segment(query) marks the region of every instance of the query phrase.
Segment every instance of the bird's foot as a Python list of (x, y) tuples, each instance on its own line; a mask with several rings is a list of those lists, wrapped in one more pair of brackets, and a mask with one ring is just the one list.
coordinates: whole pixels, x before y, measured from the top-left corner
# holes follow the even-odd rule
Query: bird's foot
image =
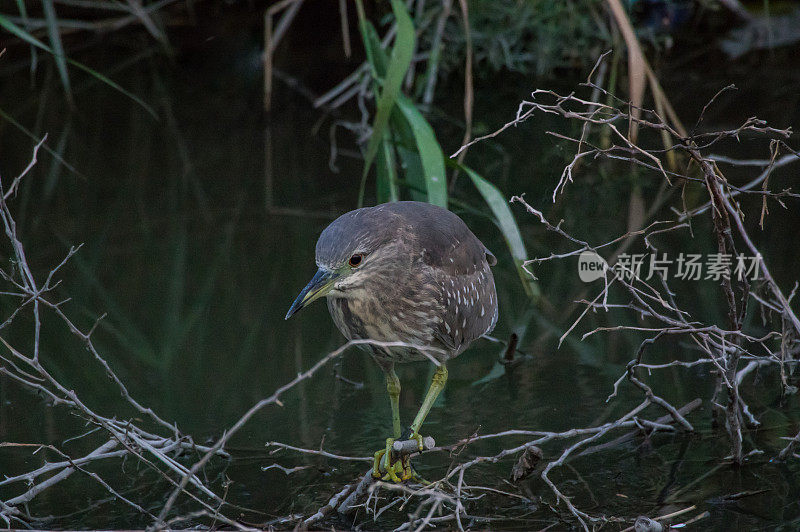
[(417, 441), (418, 447), (420, 451), (423, 451), (425, 447), (424, 444), (424, 438), (417, 432), (413, 432), (410, 436), (409, 440), (410, 439)]
[(402, 478), (397, 473), (397, 464), (402, 461), (392, 461), (392, 447), (394, 442), (394, 438), (387, 438), (385, 448), (378, 451), (374, 454), (373, 470), (372, 473), (373, 477), (384, 480), (390, 480), (394, 482), (402, 482)]
[(402, 456), (397, 460), (393, 460), (393, 450), (394, 438), (387, 438), (386, 443), (386, 447), (374, 453), (374, 458), (372, 474), (374, 478), (397, 483), (401, 483), (411, 479), (417, 481), (424, 482), (413, 469), (408, 455)]
[[(409, 471), (407, 474), (407, 478), (424, 485), (430, 484), (430, 482), (426, 480), (419, 475), (417, 473), (410, 464), (410, 458), (406, 457), (409, 461), (408, 467)], [(425, 445), (424, 440), (426, 439), (417, 432), (412, 432), (408, 439), (414, 440), (417, 442), (418, 448), (421, 452), (425, 450)]]

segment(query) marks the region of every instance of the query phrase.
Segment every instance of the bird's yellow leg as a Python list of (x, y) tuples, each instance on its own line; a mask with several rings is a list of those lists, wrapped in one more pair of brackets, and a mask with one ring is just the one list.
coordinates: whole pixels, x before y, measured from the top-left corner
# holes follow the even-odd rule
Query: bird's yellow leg
[(374, 478), (379, 478), (385, 481), (390, 480), (394, 482), (400, 483), (403, 479), (398, 476), (398, 472), (403, 473), (404, 471), (402, 460), (398, 460), (393, 463), (391, 462), (392, 452), (392, 445), (395, 438), (387, 438), (386, 443), (386, 448), (378, 451), (374, 454), (373, 470), (372, 474)]
[[(386, 372), (386, 385), (391, 404), (393, 428), (393, 438), (387, 438), (385, 448), (378, 451), (374, 454), (373, 475), (376, 479), (383, 477), (383, 480), (391, 480), (395, 482), (401, 482), (401, 478), (397, 474), (395, 470), (397, 464), (392, 462), (392, 447), (394, 440), (401, 437), (401, 424), (399, 410), (399, 399), (401, 388), (400, 381), (393, 368)], [(383, 469), (381, 463), (385, 458), (386, 465)], [(400, 470), (402, 473), (403, 469), (401, 466)], [(383, 471), (387, 472), (385, 477)]]
[(401, 425), (399, 409), (399, 398), (401, 390), (401, 385), (398, 377), (392, 368), (386, 375), (386, 380), (387, 390), (390, 400), (392, 413), (393, 431), (393, 438), (397, 439), (401, 437)]
[(420, 450), (423, 450), (423, 438), (418, 432), (436, 399), (445, 386), (447, 380), (448, 374), (446, 367), (442, 363), (433, 375), (431, 384), (427, 392), (423, 402), (411, 426), (412, 433), (411, 438), (417, 440)]

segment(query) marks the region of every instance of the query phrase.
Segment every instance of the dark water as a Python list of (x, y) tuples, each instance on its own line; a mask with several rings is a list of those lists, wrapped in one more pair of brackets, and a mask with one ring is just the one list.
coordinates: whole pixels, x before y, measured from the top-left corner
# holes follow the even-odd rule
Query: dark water
[[(321, 303), (310, 306), (287, 323), (282, 318), (295, 295), (314, 272), (314, 243), (319, 232), (338, 214), (355, 207), (361, 162), (340, 156), (332, 172), (326, 120), (301, 97), (280, 85), (272, 115), (262, 117), (258, 35), (233, 34), (206, 41), (198, 38), (173, 61), (162, 59), (155, 50), (123, 51), (132, 61), (114, 77), (157, 108), (158, 122), (113, 91), (83, 79), (76, 83), (77, 112), (67, 111), (52, 66), (46, 63), (34, 88), (21, 71), (2, 90), (2, 108), (48, 141), (76, 171), (43, 154), (12, 206), (35, 270), (45, 273), (73, 244), (86, 243), (64, 271), (60, 295), (73, 298), (66, 308), (85, 327), (107, 312), (94, 341), (136, 397), (201, 442), (217, 437), (249, 407), (343, 342)], [(623, 314), (590, 316), (558, 350), (556, 342), (580, 311), (573, 302), (595, 292), (578, 280), (575, 260), (537, 268), (543, 295), (536, 305), (526, 299), (500, 234), (485, 216), (455, 208), (501, 261), (495, 272), (502, 314), (495, 335), (505, 339), (515, 330), (533, 359), (493, 379), (499, 347), (482, 340), (451, 364), (448, 386), (424, 428), (443, 445), (470, 435), (510, 429), (561, 430), (612, 421), (640, 402), (642, 396), (627, 388), (610, 404), (604, 401), (644, 337), (627, 332), (579, 338), (592, 327), (631, 319)], [(781, 398), (776, 376), (767, 370), (744, 394), (765, 428), (746, 434), (745, 449), (763, 449), (738, 470), (719, 464), (728, 451), (725, 433), (711, 430), (711, 378), (701, 369), (669, 369), (648, 379), (656, 392), (679, 406), (699, 396), (706, 402), (689, 417), (698, 435), (659, 435), (575, 460), (552, 476), (578, 507), (594, 514), (630, 517), (668, 513), (692, 504), (711, 513), (699, 526), (708, 530), (795, 528), (800, 521), (799, 463), (775, 463), (770, 460), (800, 425), (797, 397)], [(250, 519), (259, 523), (290, 513), (310, 513), (343, 485), (361, 475), (366, 466), (265, 451), (265, 442), (276, 441), (350, 455), (370, 455), (390, 432), (391, 422), (382, 373), (368, 357), (354, 350), (284, 396), (284, 406), (264, 409), (234, 438), (235, 459), (225, 468), (218, 462), (208, 473), (232, 480), (228, 500), (265, 513)], [(544, 134), (548, 130), (572, 131), (553, 118), (540, 118), (472, 151), (469, 160), (509, 195), (519, 193), (579, 236), (595, 243), (625, 231), (632, 177), (629, 168), (599, 164), (586, 171), (554, 208), (548, 199), (571, 149)], [(64, 440), (87, 430), (81, 420), (0, 378), (0, 441), (50, 443), (75, 456), (93, 449), (99, 439)], [(31, 513), (57, 516), (49, 528), (141, 527), (149, 522), (125, 506), (111, 502), (73, 513), (106, 496), (92, 481), (76, 476), (35, 499)], [(132, 416), (102, 373), (58, 322), (46, 319), (43, 352), (46, 367), (102, 413)], [(797, 205), (771, 215), (757, 240), (785, 290), (796, 276)], [(518, 100), (537, 87), (572, 87), (570, 79), (510, 81), (478, 91), (477, 127), (490, 130), (512, 117)], [(700, 66), (668, 68), (665, 85), (690, 121), (706, 99), (737, 74), (720, 68), (711, 81)], [(169, 487), (144, 468), (109, 463), (98, 470), (122, 492), (152, 510), (163, 504)], [(495, 526), (512, 529), (538, 528), (553, 523), (557, 516), (544, 505), (527, 509), (490, 496), (477, 504), (472, 513), (514, 517)], [(406, 423), (413, 417), (433, 370), (422, 362), (398, 368), (403, 387), (400, 411)], [(682, 285), (692, 309), (705, 320), (725, 324), (724, 304), (713, 281)], [(33, 142), (5, 123), (0, 167), (5, 183), (26, 164)], [(515, 208), (531, 257), (570, 249)], [(793, 92), (777, 91), (769, 105), (742, 96), (782, 127), (798, 122)], [(504, 488), (513, 459), (471, 469), (468, 477), (481, 484)], [(11, 451), (0, 453), (0, 473), (11, 475), (40, 465), (44, 457)], [(667, 241), (669, 251), (699, 252), (711, 246), (710, 228), (699, 223), (692, 241)], [(725, 126), (750, 113), (726, 99), (709, 121)], [(525, 439), (504, 439), (473, 445), (461, 457), (494, 454)], [(452, 462), (446, 454), (433, 454), (417, 461), (421, 472), (434, 478)], [(462, 133), (443, 120), (436, 124), (447, 150), (456, 148)], [(524, 481), (523, 492), (551, 503), (554, 497), (539, 479)], [(767, 156), (765, 147), (747, 140), (727, 153), (739, 156)], [(651, 353), (652, 361), (666, 360), (687, 346), (676, 342)], [(119, 58), (86, 54), (82, 59), (108, 72)], [(455, 196), (473, 207), (483, 208), (463, 179)], [(645, 199), (654, 196), (659, 178), (638, 179)], [(261, 471), (269, 464), (311, 467), (289, 476), (278, 470)], [(775, 189), (788, 186), (796, 170), (775, 172)], [(451, 86), (454, 103), (442, 102), (458, 117), (460, 91)], [(4, 58), (9, 69), (25, 58), (11, 54)], [(561, 446), (545, 446), (546, 457), (558, 456)], [(748, 220), (757, 220), (759, 205), (754, 201)], [(750, 496), (729, 500), (725, 496), (742, 492)], [(775, 105), (790, 109), (776, 116)], [(0, 499), (17, 492), (0, 490)]]

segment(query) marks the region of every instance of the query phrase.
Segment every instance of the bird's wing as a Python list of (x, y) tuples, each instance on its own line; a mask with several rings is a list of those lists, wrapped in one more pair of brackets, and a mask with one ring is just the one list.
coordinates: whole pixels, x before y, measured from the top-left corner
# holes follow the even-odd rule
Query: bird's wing
[(460, 217), (449, 211), (431, 205), (412, 202), (402, 202), (386, 205), (386, 209), (396, 214), (401, 222), (397, 227), (396, 237), (409, 243), (409, 247), (420, 259), (427, 269), (426, 289), (432, 289), (438, 302), (443, 320), (434, 326), (434, 336), (448, 349), (458, 354), (474, 340), (492, 330), (497, 319), (497, 298), (490, 266), (496, 264), (496, 258), (471, 231)]
[(497, 299), (493, 276), (487, 261), (483, 260), (483, 266), (469, 274), (452, 275), (440, 270), (436, 276), (440, 306), (444, 309), (443, 321), (437, 324), (434, 335), (449, 349), (459, 354), (474, 340), (492, 331), (497, 320), (498, 312)]

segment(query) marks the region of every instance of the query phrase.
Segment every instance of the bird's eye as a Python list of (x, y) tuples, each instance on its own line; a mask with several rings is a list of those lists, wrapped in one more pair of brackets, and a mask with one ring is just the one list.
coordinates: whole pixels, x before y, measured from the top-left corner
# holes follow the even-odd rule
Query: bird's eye
[(361, 254), (353, 254), (355, 255), (351, 256), (348, 262), (349, 265), (354, 268), (358, 267), (361, 263), (363, 259), (363, 255)]

